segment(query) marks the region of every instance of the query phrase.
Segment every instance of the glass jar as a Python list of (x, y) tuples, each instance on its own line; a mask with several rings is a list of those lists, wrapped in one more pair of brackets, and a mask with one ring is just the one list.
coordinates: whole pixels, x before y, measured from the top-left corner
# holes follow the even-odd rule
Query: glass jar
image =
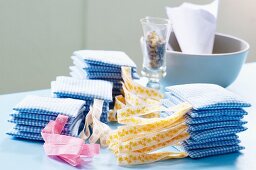
[(143, 54), (143, 62), (142, 75), (148, 78), (149, 80), (147, 86), (150, 87), (158, 89), (160, 88), (160, 84), (159, 82), (166, 74), (166, 52), (170, 31), (170, 24), (168, 19), (159, 18), (151, 17), (147, 17), (140, 20), (142, 25), (144, 35), (141, 39), (141, 46)]

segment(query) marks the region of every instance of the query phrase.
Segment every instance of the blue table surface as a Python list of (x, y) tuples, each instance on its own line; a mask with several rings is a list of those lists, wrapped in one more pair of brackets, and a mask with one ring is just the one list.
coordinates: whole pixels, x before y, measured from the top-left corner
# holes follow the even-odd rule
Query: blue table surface
[(100, 169), (104, 170), (123, 169), (166, 169), (183, 170), (194, 169), (198, 170), (203, 169), (212, 170), (210, 169), (218, 170), (220, 169), (225, 170), (244, 169), (248, 170), (252, 169), (256, 169), (256, 93), (256, 63), (245, 64), (237, 79), (233, 84), (228, 87), (228, 89), (248, 99), (253, 105), (251, 108), (247, 109), (249, 113), (246, 117), (248, 130), (239, 135), (242, 142), (241, 144), (247, 148), (240, 153), (236, 153), (199, 159), (191, 159), (189, 158), (163, 161), (145, 165), (122, 167), (117, 165), (114, 155), (107, 149), (101, 149), (101, 153), (90, 161), (80, 167), (76, 168), (64, 163), (57, 159), (50, 158), (45, 155), (42, 145), (43, 144), (24, 140), (20, 140), (14, 139), (7, 135), (5, 133), (11, 129), (13, 125), (7, 122), (10, 113), (12, 113), (12, 108), (24, 97), (29, 94), (33, 94), (45, 96), (49, 96), (50, 92), (49, 90), (43, 90), (10, 94), (4, 95), (0, 95), (0, 112), (1, 116), (0, 121), (0, 169), (6, 169), (13, 170), (17, 169), (22, 170), (38, 170), (43, 169), (47, 170), (68, 169)]

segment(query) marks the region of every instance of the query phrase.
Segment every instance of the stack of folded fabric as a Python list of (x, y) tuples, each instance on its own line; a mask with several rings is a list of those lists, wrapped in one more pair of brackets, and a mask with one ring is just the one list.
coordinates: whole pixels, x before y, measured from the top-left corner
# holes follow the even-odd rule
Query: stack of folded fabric
[(102, 122), (106, 123), (108, 119), (109, 103), (112, 102), (112, 89), (113, 85), (111, 82), (100, 80), (88, 80), (72, 78), (73, 77), (70, 77), (60, 76), (56, 78), (56, 81), (51, 82), (51, 91), (54, 97), (61, 98), (69, 98), (78, 99), (86, 101), (85, 104), (85, 115), (89, 112), (90, 108), (90, 107), (93, 103), (93, 100), (96, 99), (104, 100), (104, 102), (100, 119)]
[(8, 121), (15, 124), (14, 129), (10, 132), (6, 133), (12, 136), (22, 138), (34, 140), (43, 140), (41, 134), (42, 129), (47, 125), (50, 120), (55, 120), (59, 113), (69, 117), (68, 122), (64, 129), (63, 134), (73, 136), (78, 136), (79, 132), (82, 127), (80, 127), (84, 119), (84, 114), (85, 107), (84, 109), (85, 102), (81, 100), (71, 99), (63, 99), (34, 96), (31, 95), (26, 97), (12, 109), (16, 112), (10, 114), (12, 118)]
[(122, 80), (121, 73), (121, 67), (123, 66), (127, 66), (132, 67), (132, 73), (133, 78), (139, 78), (138, 74), (136, 72), (136, 66), (134, 62), (123, 52), (119, 51), (109, 51), (89, 50), (82, 50), (78, 51), (74, 51), (72, 58), (74, 66), (71, 66), (70, 69), (71, 70), (70, 75), (73, 77), (81, 79), (93, 79), (104, 80), (108, 81), (113, 82), (113, 99), (116, 95), (120, 95), (121, 93), (122, 86), (121, 81)]
[(217, 85), (209, 84), (188, 84), (184, 85), (171, 86), (166, 88), (168, 92), (166, 93), (169, 99), (172, 103), (177, 104), (183, 102), (189, 102), (193, 106), (193, 110), (189, 112), (186, 116), (186, 122), (188, 127), (188, 131), (190, 134), (190, 138), (183, 143), (184, 148), (188, 153), (191, 158), (198, 158), (215, 155), (229, 153), (238, 151), (245, 148), (239, 145), (240, 141), (238, 138), (237, 133), (241, 132), (247, 129), (243, 125), (248, 122), (242, 120), (247, 113), (243, 108), (251, 106), (250, 104), (242, 100), (237, 96), (229, 91)]

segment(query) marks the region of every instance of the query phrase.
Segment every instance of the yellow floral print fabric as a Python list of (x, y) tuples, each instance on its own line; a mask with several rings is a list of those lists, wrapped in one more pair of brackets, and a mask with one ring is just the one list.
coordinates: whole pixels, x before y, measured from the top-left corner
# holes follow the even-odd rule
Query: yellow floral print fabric
[[(123, 165), (128, 165), (149, 163), (161, 160), (186, 157), (187, 153), (179, 151), (175, 152), (160, 152), (159, 149), (169, 146), (179, 145), (181, 141), (186, 140), (189, 136), (185, 122), (184, 115), (192, 108), (190, 104), (184, 103), (171, 108), (167, 108), (161, 105), (161, 99), (164, 97), (163, 94), (154, 89), (145, 87), (133, 81), (131, 77), (131, 69), (128, 67), (122, 67), (123, 88), (124, 96), (117, 96), (116, 99), (114, 109), (109, 114), (109, 121), (116, 121), (124, 126), (120, 126), (109, 135), (107, 142), (108, 147), (117, 157), (118, 164)], [(163, 118), (159, 116), (161, 111), (172, 112), (170, 116)]]

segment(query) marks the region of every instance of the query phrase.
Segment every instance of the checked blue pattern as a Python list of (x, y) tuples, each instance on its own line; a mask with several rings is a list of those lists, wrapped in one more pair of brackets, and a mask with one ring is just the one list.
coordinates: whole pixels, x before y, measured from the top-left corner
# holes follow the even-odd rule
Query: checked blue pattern
[(212, 110), (196, 110), (198, 111), (192, 110), (192, 111), (188, 113), (190, 117), (195, 118), (201, 117), (220, 116), (243, 116), (248, 114), (245, 110), (241, 109), (216, 109)]
[[(109, 72), (102, 70), (101, 72), (99, 71), (94, 71), (96, 72), (89, 71), (91, 72), (84, 70), (86, 69), (80, 69), (79, 67), (75, 66), (70, 66), (70, 75), (73, 77), (80, 79), (89, 79), (100, 80), (104, 80), (114, 82), (120, 82), (122, 80), (121, 71), (119, 72)], [(132, 78), (135, 79), (139, 79), (140, 77), (136, 72), (134, 73), (132, 73)]]
[(225, 89), (220, 86), (212, 84), (187, 84), (183, 85), (179, 85), (166, 87), (167, 92), (168, 90), (169, 97), (176, 98), (176, 100), (186, 101), (192, 105), (194, 110), (198, 110), (219, 109), (223, 109), (240, 108), (247, 107), (251, 106), (251, 105), (233, 93)]
[(237, 120), (237, 121), (242, 119), (244, 117), (242, 116), (214, 116), (206, 117), (192, 118), (188, 115), (185, 116), (186, 120), (186, 123), (189, 124), (197, 124), (206, 123), (213, 122), (228, 121), (232, 121)]
[(243, 147), (238, 145), (234, 145), (232, 146), (218, 147), (203, 149), (189, 150), (187, 151), (190, 157), (193, 158), (201, 158), (211, 156), (224, 154), (236, 152), (241, 150), (245, 148)]
[(235, 134), (246, 130), (247, 128), (242, 126), (238, 126), (236, 127), (230, 127), (218, 128), (202, 131), (192, 132), (194, 131), (190, 132), (189, 130), (190, 136), (190, 138), (196, 140), (204, 140), (202, 139), (217, 137), (222, 136)]
[(9, 115), (15, 118), (29, 119), (38, 120), (47, 121), (51, 120), (55, 120), (57, 115), (53, 115), (41, 114), (36, 113), (24, 112), (16, 112)]
[(75, 117), (79, 115), (79, 113), (83, 111), (85, 103), (85, 101), (73, 99), (65, 99), (53, 98), (37, 96), (30, 95), (28, 96), (27, 96), (16, 105), (16, 106), (12, 109), (19, 112), (38, 113), (48, 115), (52, 115), (56, 116), (60, 114), (66, 115), (71, 117)]
[(240, 141), (236, 134), (247, 129), (247, 128), (242, 126), (248, 122), (242, 120), (244, 116), (248, 114), (243, 108), (251, 106), (246, 101), (229, 91), (217, 85), (211, 84), (187, 84), (183, 85), (179, 85), (167, 87), (166, 99), (161, 102), (167, 107), (184, 102), (190, 103), (194, 108), (189, 112), (185, 116), (188, 127), (188, 133), (190, 134), (190, 138), (183, 142), (183, 146), (191, 158), (198, 158), (234, 152), (241, 150), (244, 147), (239, 146)]
[(239, 138), (236, 134), (232, 134), (232, 135), (221, 136), (209, 138), (199, 140), (195, 140), (190, 138), (185, 141), (187, 145), (188, 144), (191, 145), (200, 144), (209, 143), (216, 142), (224, 140), (237, 140)]
[[(54, 92), (55, 96), (59, 98), (71, 98), (76, 99), (83, 100), (88, 102), (93, 101), (94, 97), (93, 96), (84, 96), (86, 95), (79, 93), (81, 94), (73, 94), (69, 92)], [(104, 100), (108, 103), (112, 101), (112, 97), (111, 96), (111, 101), (109, 100)], [(100, 96), (96, 97), (95, 95), (95, 98), (99, 99), (103, 97)]]
[(43, 141), (43, 139), (40, 133), (36, 133), (22, 132), (14, 130), (12, 131), (7, 133), (8, 135), (18, 138), (26, 139), (31, 140)]
[(136, 67), (135, 63), (123, 52), (119, 51), (110, 51), (92, 50), (82, 50), (78, 51), (73, 52), (73, 56), (75, 56), (81, 60), (83, 60), (87, 63), (95, 64), (99, 65), (110, 66), (123, 66)]
[(188, 128), (190, 132), (195, 131), (201, 131), (205, 130), (218, 128), (223, 127), (232, 127), (241, 126), (247, 123), (246, 121), (236, 120), (238, 121), (223, 121), (217, 122), (219, 121), (206, 123), (198, 124), (194, 124), (188, 125)]
[[(44, 127), (31, 126), (16, 124), (18, 125), (15, 125), (14, 129), (18, 131), (24, 132), (35, 133), (41, 133), (41, 132)], [(67, 134), (65, 135), (71, 134), (70, 130), (69, 128), (65, 126), (64, 130), (63, 128), (63, 133), (61, 134)]]
[(36, 120), (29, 119), (17, 118), (13, 118), (7, 121), (15, 124), (17, 124), (30, 126), (45, 127), (48, 123), (48, 121)]
[[(22, 125), (34, 127), (45, 127), (48, 123), (50, 121), (35, 120), (31, 119), (17, 118), (10, 118), (12, 119), (8, 120), (8, 122), (20, 125)], [(65, 126), (65, 127), (70, 128), (75, 121), (76, 120), (69, 120)]]
[(237, 145), (241, 142), (240, 141), (239, 139), (234, 139), (236, 140), (225, 140), (212, 142), (197, 144), (191, 145), (190, 143), (190, 145), (185, 142), (182, 144), (185, 149), (186, 150), (201, 149), (208, 148), (221, 147)]
[[(37, 133), (41, 133), (41, 132), (44, 127), (35, 127), (23, 125), (17, 125), (19, 124), (15, 125), (14, 129), (21, 132)], [(69, 126), (65, 126), (61, 134), (74, 136), (76, 135), (70, 135), (72, 134), (70, 130), (70, 127)]]
[[(82, 68), (86, 71), (84, 72), (91, 73), (96, 73), (94, 72), (101, 73), (105, 72), (110, 73), (121, 73), (121, 68), (119, 67), (114, 67), (106, 66), (91, 64), (87, 63), (88, 67), (84, 68)], [(76, 65), (75, 65), (73, 66), (80, 67)]]
[(111, 102), (112, 100), (112, 88), (113, 86), (111, 82), (100, 80), (84, 80), (86, 79), (81, 80), (70, 77), (67, 77), (61, 76), (56, 78), (56, 81), (51, 82), (51, 89), (52, 93), (53, 93), (60, 96), (66, 96), (64, 95), (74, 96), (74, 98), (84, 99), (85, 100), (89, 100), (87, 99), (93, 100), (94, 98), (104, 100)]
[[(87, 63), (86, 65), (88, 66), (86, 68), (82, 68), (88, 73), (99, 72), (104, 73), (102, 72), (113, 73), (121, 73), (121, 67), (106, 66), (91, 64)], [(132, 73), (136, 73), (137, 72), (136, 68), (132, 68)], [(79, 65), (76, 65), (74, 62), (74, 66), (79, 67)]]

